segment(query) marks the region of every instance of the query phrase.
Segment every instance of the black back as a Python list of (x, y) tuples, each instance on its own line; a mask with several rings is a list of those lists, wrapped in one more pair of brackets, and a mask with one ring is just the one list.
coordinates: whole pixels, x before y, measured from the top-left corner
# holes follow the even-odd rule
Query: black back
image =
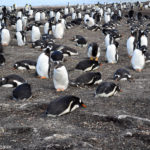
[(13, 90), (13, 98), (17, 100), (27, 99), (31, 97), (32, 93), (31, 91), (31, 87), (30, 84), (26, 83), (24, 83), (20, 85)]
[(2, 53), (1, 55), (0, 53), (0, 65), (4, 64), (5, 62), (5, 58)]

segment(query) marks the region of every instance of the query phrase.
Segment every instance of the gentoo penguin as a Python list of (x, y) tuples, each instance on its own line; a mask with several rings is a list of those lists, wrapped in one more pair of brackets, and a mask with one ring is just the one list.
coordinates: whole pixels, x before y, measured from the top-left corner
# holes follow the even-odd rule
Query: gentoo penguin
[(56, 39), (62, 39), (64, 35), (65, 27), (64, 22), (61, 22), (63, 21), (59, 19), (57, 24), (56, 25), (54, 29), (53, 27), (53, 34)]
[(107, 34), (105, 38), (105, 45), (107, 49), (107, 46), (113, 43), (114, 43), (114, 39), (112, 35), (111, 34)]
[(40, 17), (41, 21), (45, 21), (46, 17), (46, 16), (45, 12), (41, 12)]
[(56, 90), (56, 91), (60, 92), (58, 91), (63, 91), (67, 89), (69, 83), (68, 74), (68, 73), (65, 66), (60, 63), (54, 68), (53, 75), (53, 80), (54, 86)]
[(131, 36), (128, 38), (127, 43), (127, 51), (129, 58), (131, 58), (133, 54), (133, 52), (136, 46), (136, 38), (137, 32), (135, 31), (131, 31)]
[(96, 90), (95, 95), (96, 99), (98, 97), (109, 97), (114, 95), (118, 92), (121, 92), (122, 91), (119, 86), (112, 82), (103, 82), (101, 83), (100, 83)]
[(140, 47), (144, 46), (148, 47), (148, 39), (146, 31), (143, 31), (139, 30), (138, 46)]
[(79, 38), (76, 42), (78, 43), (75, 45), (82, 47), (86, 47), (87, 45), (87, 40), (83, 37)]
[(105, 12), (104, 19), (105, 23), (109, 23), (111, 19), (110, 14), (107, 12)]
[(26, 39), (24, 31), (20, 31), (22, 32), (16, 32), (16, 35), (18, 46), (24, 46), (26, 42)]
[(8, 46), (10, 42), (10, 33), (8, 29), (4, 28), (1, 30), (1, 42), (3, 46)]
[(58, 64), (61, 62), (63, 62), (64, 56), (63, 58), (63, 53), (60, 51), (56, 50), (52, 52), (50, 58), (51, 62)]
[(0, 86), (5, 87), (16, 87), (26, 82), (23, 78), (15, 74), (12, 74), (1, 78), (0, 81)]
[(125, 69), (122, 68), (118, 69), (117, 70), (114, 74), (114, 75), (113, 79), (118, 81), (121, 80), (129, 80), (130, 81), (132, 77), (131, 77), (130, 73)]
[(41, 49), (46, 47), (47, 45), (47, 44), (46, 40), (38, 40), (34, 42), (32, 42), (32, 48), (41, 48)]
[(87, 19), (86, 20), (86, 24), (89, 28), (90, 27), (95, 25), (95, 21), (94, 18), (90, 17)]
[(76, 66), (75, 69), (78, 70), (85, 71), (83, 72), (95, 70), (99, 68), (100, 67), (100, 63), (99, 65), (98, 61), (86, 60), (82, 60), (84, 61), (80, 61)]
[(35, 15), (35, 21), (40, 21), (41, 16), (40, 12), (36, 12)]
[(150, 61), (150, 53), (148, 52), (146, 52), (144, 53), (145, 57), (145, 63), (149, 63)]
[(38, 40), (40, 40), (41, 35), (39, 27), (38, 27), (34, 25), (33, 24), (31, 34), (31, 38), (32, 42), (34, 42)]
[(44, 79), (49, 78), (50, 68), (50, 49), (48, 48), (41, 54), (40, 55), (38, 58), (36, 68), (36, 72), (38, 76), (42, 79)]
[(95, 59), (95, 61), (99, 61), (98, 60), (100, 56), (100, 48), (97, 43), (93, 42), (94, 43), (90, 43), (88, 46), (88, 56), (90, 59), (91, 60)]
[(102, 82), (101, 73), (99, 72), (87, 72), (83, 74), (76, 78), (75, 80), (70, 83), (70, 85), (74, 86), (78, 86), (76, 87), (80, 86), (93, 85), (98, 84)]
[(118, 50), (117, 52), (118, 43), (116, 42), (113, 44), (111, 44), (107, 46), (106, 54), (106, 58), (108, 63), (113, 63), (111, 64), (117, 63), (118, 59)]
[(5, 59), (4, 55), (0, 53), (0, 66), (4, 65), (6, 60)]
[(36, 66), (36, 62), (35, 61), (27, 60), (20, 60), (22, 61), (17, 61), (14, 65), (14, 69), (23, 70), (34, 70)]
[(19, 32), (23, 30), (23, 26), (21, 18), (18, 18), (16, 24), (16, 31)]
[(67, 96), (60, 97), (50, 102), (50, 103), (47, 108), (46, 113), (47, 116), (53, 116), (51, 117), (61, 116), (67, 113), (71, 112), (80, 107), (82, 107), (86, 108), (86, 105), (82, 102), (80, 98), (72, 95), (65, 95)]
[(24, 83), (16, 87), (13, 91), (13, 99), (16, 100), (24, 100), (29, 99), (32, 95), (31, 88), (30, 84), (26, 83)]
[(145, 65), (145, 57), (144, 53), (147, 51), (147, 47), (145, 46), (140, 47), (139, 49), (135, 49), (133, 53), (133, 55), (131, 61), (131, 62), (133, 69), (139, 72), (141, 72)]

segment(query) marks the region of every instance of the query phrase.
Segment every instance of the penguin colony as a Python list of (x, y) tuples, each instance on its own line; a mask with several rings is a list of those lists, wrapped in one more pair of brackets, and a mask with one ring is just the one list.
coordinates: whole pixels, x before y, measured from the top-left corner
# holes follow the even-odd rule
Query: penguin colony
[[(11, 67), (20, 71), (35, 71), (35, 77), (39, 80), (45, 79), (48, 82), (53, 81), (53, 87), (56, 91), (56, 95), (59, 92), (63, 92), (64, 96), (51, 100), (45, 112), (46, 116), (60, 116), (73, 111), (79, 107), (86, 107), (83, 101), (77, 95), (65, 95), (65, 92), (70, 88), (84, 88), (96, 86), (96, 91), (93, 90), (94, 97), (99, 99), (112, 96), (122, 91), (118, 81), (125, 80), (132, 81), (133, 78), (130, 74), (129, 70), (123, 66), (117, 70), (114, 70), (114, 74), (112, 74), (112, 81), (102, 80), (105, 75), (101, 71), (101, 63), (112, 65), (119, 63), (120, 55), (121, 51), (119, 41), (120, 39), (125, 38), (119, 32), (118, 28), (120, 24), (120, 21), (125, 20), (130, 30), (129, 36), (125, 43), (126, 47), (126, 61), (129, 61), (133, 69), (139, 73), (142, 72), (146, 64), (150, 62), (150, 55), (148, 51), (149, 43), (148, 45), (149, 24), (145, 25), (143, 22), (150, 19), (149, 16), (142, 14), (142, 9), (147, 9), (150, 7), (150, 3), (144, 5), (141, 9), (141, 3), (136, 3), (104, 4), (87, 5), (67, 6), (64, 8), (56, 9), (52, 8), (40, 10), (34, 8), (30, 5), (26, 4), (24, 8), (20, 9), (15, 5), (8, 7), (4, 6), (0, 6), (0, 66), (4, 68), (7, 63), (7, 59), (5, 63), (5, 56), (9, 59), (4, 49), (8, 46), (16, 46), (17, 49), (24, 46), (39, 52), (41, 49), (41, 53), (36, 60), (25, 59), (16, 61)], [(18, 100), (28, 99), (32, 97), (32, 85), (20, 76), (16, 74), (3, 74), (0, 80), (0, 87), (12, 87), (16, 88), (12, 92), (13, 99)], [(103, 36), (104, 42), (105, 50), (102, 49), (102, 43), (95, 41), (89, 42), (87, 38), (82, 35), (76, 34), (72, 35), (70, 42), (73, 43), (75, 48), (72, 48), (67, 45), (58, 43), (65, 37), (65, 32), (79, 26), (80, 25), (82, 30), (91, 30), (91, 32), (99, 32), (99, 36)], [(66, 67), (66, 60), (69, 64), (69, 56), (73, 57), (70, 59), (75, 62), (80, 54), (79, 49), (86, 52), (84, 58), (76, 63), (73, 69)], [(81, 71), (75, 79), (70, 79), (69, 72)], [(106, 54), (102, 56), (102, 50)]]

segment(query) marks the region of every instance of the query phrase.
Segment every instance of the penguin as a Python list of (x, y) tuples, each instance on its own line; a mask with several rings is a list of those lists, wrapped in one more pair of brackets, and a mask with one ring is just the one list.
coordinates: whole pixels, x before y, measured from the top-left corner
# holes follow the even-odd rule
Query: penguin
[(145, 63), (149, 63), (150, 61), (150, 53), (148, 52), (146, 52), (144, 53), (145, 57)]
[(87, 45), (87, 40), (83, 37), (79, 38), (76, 42), (77, 42), (76, 45), (82, 47), (86, 47)]
[(63, 62), (64, 56), (63, 58), (63, 53), (60, 51), (56, 50), (52, 52), (50, 58), (51, 62), (58, 64), (61, 62)]
[(0, 66), (4, 65), (6, 60), (3, 54), (0, 53)]
[(79, 40), (81, 38), (85, 38), (83, 36), (79, 35), (75, 35), (74, 37), (73, 35), (72, 41), (76, 41), (75, 42)]
[(41, 21), (45, 21), (46, 17), (46, 16), (45, 12), (41, 12), (40, 17), (40, 18)]
[(94, 85), (98, 84), (102, 82), (101, 73), (99, 72), (87, 72), (83, 74), (78, 77), (72, 82), (70, 82), (70, 85), (78, 87), (79, 86)]
[(138, 46), (140, 47), (144, 46), (148, 47), (148, 39), (146, 31), (143, 31), (139, 30)]
[(11, 95), (13, 95), (13, 99), (16, 100), (26, 100), (32, 97), (32, 93), (30, 84), (26, 83), (24, 83), (18, 86), (13, 90), (13, 94)]
[(118, 50), (117, 52), (118, 43), (116, 42), (113, 44), (111, 44), (107, 46), (106, 54), (106, 58), (108, 63), (113, 63), (111, 64), (117, 63), (118, 59)]
[(141, 72), (145, 65), (145, 57), (144, 53), (147, 51), (147, 47), (145, 46), (140, 47), (142, 48), (136, 49), (134, 50), (133, 55), (131, 60), (131, 64), (133, 69), (139, 72)]
[(109, 23), (111, 19), (110, 14), (107, 12), (105, 12), (104, 19), (105, 23)]
[(1, 78), (0, 81), (0, 86), (3, 87), (16, 87), (26, 82), (23, 78), (15, 74), (12, 74)]
[(35, 15), (35, 21), (40, 21), (41, 16), (40, 12), (36, 12)]
[(77, 64), (75, 68), (76, 70), (80, 70), (84, 72), (95, 70), (99, 68), (101, 64), (98, 63), (98, 61), (86, 60), (82, 60), (84, 61), (81, 61)]
[(31, 34), (31, 38), (32, 42), (34, 42), (38, 40), (40, 40), (41, 35), (39, 27), (38, 27), (34, 25), (33, 24)]
[(22, 19), (23, 30), (24, 29), (26, 29), (28, 18), (27, 16), (23, 16)]
[(113, 43), (114, 43), (114, 39), (112, 35), (111, 34), (107, 34), (105, 38), (105, 45), (107, 49), (107, 46)]
[(19, 32), (23, 30), (23, 26), (21, 18), (18, 18), (16, 24), (16, 31)]
[(48, 116), (54, 117), (61, 116), (70, 112), (71, 112), (80, 107), (86, 108), (86, 105), (82, 102), (80, 98), (72, 95), (65, 95), (67, 96), (60, 97), (50, 102), (50, 103), (47, 108), (46, 113), (47, 117)]
[(121, 80), (126, 80), (130, 81), (132, 78), (130, 74), (126, 69), (122, 68), (119, 69), (118, 68), (114, 74), (114, 75), (113, 79), (118, 81)]
[(62, 39), (64, 35), (65, 27), (65, 26), (63, 22), (61, 18), (61, 20), (59, 19), (57, 24), (56, 25), (54, 30), (53, 28), (53, 34), (56, 39)]
[(46, 40), (38, 40), (34, 42), (32, 42), (32, 46), (30, 47), (34, 48), (38, 48), (37, 49), (41, 48), (41, 49), (46, 47), (47, 45), (47, 44)]
[(131, 36), (128, 38), (127, 43), (127, 51), (129, 58), (131, 58), (133, 54), (133, 52), (136, 46), (136, 38), (137, 32), (135, 31), (131, 31)]
[(46, 22), (44, 26), (44, 34), (50, 34), (48, 33), (49, 29), (49, 22)]
[(94, 18), (90, 17), (87, 19), (86, 20), (86, 25), (89, 27), (91, 27), (95, 25), (95, 21)]
[(67, 89), (69, 84), (68, 73), (65, 66), (60, 63), (59, 64), (55, 66), (53, 73), (53, 80), (54, 86), (57, 92), (66, 90)]
[(58, 22), (60, 20), (61, 16), (60, 12), (58, 11), (55, 16), (56, 22)]
[(24, 31), (20, 31), (22, 32), (16, 32), (16, 34), (17, 42), (18, 46), (24, 46), (26, 42), (26, 39)]
[(14, 65), (14, 69), (23, 70), (35, 70), (36, 64), (36, 62), (35, 61), (27, 60), (20, 60), (22, 61), (17, 61)]
[(4, 46), (8, 46), (10, 42), (10, 33), (8, 29), (4, 28), (1, 30), (1, 44)]
[(44, 79), (49, 78), (50, 70), (50, 50), (52, 50), (48, 48), (42, 53), (41, 53), (37, 60), (36, 68), (36, 72), (38, 76), (42, 79)]
[(88, 56), (90, 59), (91, 60), (95, 59), (95, 61), (99, 61), (98, 60), (100, 56), (100, 48), (97, 43), (93, 42), (92, 44), (91, 42), (88, 46), (88, 50), (87, 48), (88, 52)]
[(95, 94), (95, 98), (100, 97), (109, 97), (114, 95), (118, 92), (122, 92), (122, 91), (119, 86), (112, 82), (103, 82), (101, 83), (100, 83), (96, 90)]

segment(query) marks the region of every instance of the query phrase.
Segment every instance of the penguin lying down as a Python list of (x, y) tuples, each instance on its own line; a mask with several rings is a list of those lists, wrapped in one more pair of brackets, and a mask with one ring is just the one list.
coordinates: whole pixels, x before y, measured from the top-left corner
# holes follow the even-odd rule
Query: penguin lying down
[(80, 107), (82, 107), (86, 108), (86, 105), (82, 102), (80, 98), (75, 96), (69, 95), (65, 95), (67, 96), (60, 97), (50, 102), (50, 103), (47, 108), (46, 113), (47, 116), (53, 116), (51, 117), (61, 116), (70, 112), (71, 112)]

